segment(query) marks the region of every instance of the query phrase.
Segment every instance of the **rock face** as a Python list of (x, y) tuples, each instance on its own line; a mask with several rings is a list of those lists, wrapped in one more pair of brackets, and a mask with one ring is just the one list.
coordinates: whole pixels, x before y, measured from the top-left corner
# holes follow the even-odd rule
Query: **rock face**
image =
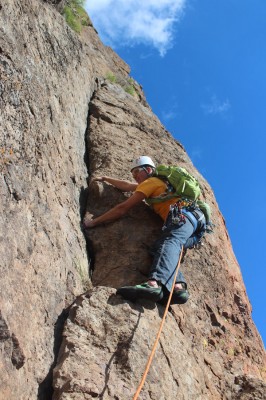
[[(129, 168), (132, 158), (147, 153), (157, 162), (181, 164), (197, 176), (203, 188), (203, 195), (212, 207), (216, 231), (206, 237), (203, 248), (188, 252), (182, 264), (191, 296), (188, 304), (172, 306), (168, 314), (158, 348), (140, 398), (145, 399), (265, 399), (265, 351), (253, 321), (239, 266), (234, 256), (224, 222), (209, 185), (193, 166), (184, 149), (165, 129), (146, 103), (144, 94), (137, 83), (129, 80), (129, 68), (110, 48), (104, 47), (93, 27), (86, 27), (79, 37), (69, 28), (53, 5), (39, 0), (14, 0), (0, 3), (0, 101), (1, 107), (0, 164), (1, 215), (0, 344), (0, 399), (122, 399), (132, 399), (140, 380), (165, 308), (142, 302), (132, 304), (115, 295), (115, 288), (121, 285), (138, 283), (146, 279), (150, 263), (149, 248), (160, 232), (161, 222), (143, 203), (119, 221), (90, 231), (87, 242), (80, 225), (86, 207), (88, 213), (95, 215), (102, 213), (128, 196), (107, 184), (93, 183), (87, 190), (87, 176), (107, 175), (130, 179)], [(116, 84), (105, 79), (109, 72), (116, 76)], [(129, 85), (134, 87), (133, 96), (125, 91)], [(57, 7), (61, 1), (52, 1)]]
[(88, 259), (85, 240), (80, 228), (80, 212), (86, 186), (87, 168), (84, 160), (86, 156), (84, 135), (87, 125), (88, 104), (94, 89), (92, 66), (81, 42), (64, 23), (61, 17), (53, 7), (38, 1), (14, 1), (1, 2), (0, 16), (1, 20), (0, 58), (1, 82), (0, 90), (1, 116), (0, 190), (1, 196), (1, 275), (0, 313), (1, 368), (0, 399), (34, 399), (46, 384), (46, 378), (55, 358), (54, 349), (57, 345), (55, 339), (60, 331), (63, 310), (84, 290), (83, 285), (87, 281)]

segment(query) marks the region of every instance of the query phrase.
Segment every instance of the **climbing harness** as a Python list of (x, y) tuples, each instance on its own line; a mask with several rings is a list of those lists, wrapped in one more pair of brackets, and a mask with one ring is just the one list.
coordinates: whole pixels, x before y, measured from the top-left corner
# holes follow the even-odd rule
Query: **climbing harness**
[(170, 304), (173, 293), (177, 275), (182, 257), (183, 252), (183, 248), (182, 246), (178, 262), (174, 276), (173, 280), (173, 284), (171, 290), (165, 310), (162, 319), (153, 347), (146, 365), (141, 381), (133, 398), (133, 400), (137, 400), (138, 397), (145, 382), (151, 363), (154, 356), (157, 345), (159, 341), (160, 335), (162, 331), (163, 327), (166, 317)]
[[(169, 220), (171, 220), (171, 224), (175, 224), (174, 225), (182, 223), (184, 224), (186, 221), (187, 217), (194, 226), (197, 221), (198, 221), (200, 217), (196, 212), (195, 210), (196, 210), (195, 202), (188, 199), (183, 198), (179, 198), (173, 205), (170, 205), (170, 209), (169, 214), (165, 223), (162, 229), (163, 230), (167, 228)], [(192, 212), (195, 219), (195, 223), (188, 216), (186, 211)]]
[(174, 205), (170, 206), (170, 208), (173, 208), (174, 212), (176, 215), (174, 217), (174, 221), (176, 218), (176, 222), (175, 223), (181, 222), (185, 222), (185, 217), (183, 212), (183, 208), (187, 208), (186, 209), (191, 212), (196, 209), (195, 203), (196, 202), (186, 198), (182, 198), (178, 200), (177, 201)]

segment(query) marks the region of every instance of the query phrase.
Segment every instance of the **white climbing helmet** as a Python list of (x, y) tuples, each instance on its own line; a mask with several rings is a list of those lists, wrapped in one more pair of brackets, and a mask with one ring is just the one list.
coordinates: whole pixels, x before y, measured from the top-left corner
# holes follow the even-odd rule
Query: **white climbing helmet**
[(136, 159), (132, 161), (131, 170), (131, 172), (134, 168), (143, 166), (145, 165), (153, 167), (151, 168), (156, 168), (154, 163), (152, 159), (150, 157), (146, 156), (141, 156)]

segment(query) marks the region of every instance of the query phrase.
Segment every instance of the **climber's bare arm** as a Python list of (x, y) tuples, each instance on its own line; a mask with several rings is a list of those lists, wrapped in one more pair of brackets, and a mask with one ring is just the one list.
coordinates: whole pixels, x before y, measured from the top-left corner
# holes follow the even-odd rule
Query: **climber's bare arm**
[(92, 228), (101, 224), (113, 221), (118, 219), (125, 215), (131, 208), (140, 203), (144, 200), (145, 196), (143, 193), (139, 192), (135, 192), (132, 196), (125, 201), (119, 204), (100, 216), (93, 219), (89, 219), (85, 217), (84, 221), (84, 225), (85, 229), (88, 228)]
[(111, 184), (120, 190), (124, 192), (134, 192), (138, 184), (126, 180), (116, 179), (111, 177), (105, 176), (101, 176), (103, 177), (96, 177), (92, 179), (91, 183), (95, 181), (106, 182)]

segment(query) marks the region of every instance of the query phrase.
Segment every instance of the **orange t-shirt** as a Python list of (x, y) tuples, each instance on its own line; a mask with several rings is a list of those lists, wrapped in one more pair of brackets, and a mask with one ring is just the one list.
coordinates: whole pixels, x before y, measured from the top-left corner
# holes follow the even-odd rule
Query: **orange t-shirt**
[[(143, 193), (147, 199), (150, 198), (159, 196), (162, 194), (166, 192), (167, 188), (166, 183), (161, 180), (155, 177), (152, 177), (147, 179), (138, 185), (135, 191)], [(157, 203), (155, 203), (152, 205), (155, 212), (160, 215), (163, 220), (165, 221), (168, 215), (170, 209), (170, 205), (174, 204), (177, 200), (177, 198), (173, 198), (168, 200)]]

